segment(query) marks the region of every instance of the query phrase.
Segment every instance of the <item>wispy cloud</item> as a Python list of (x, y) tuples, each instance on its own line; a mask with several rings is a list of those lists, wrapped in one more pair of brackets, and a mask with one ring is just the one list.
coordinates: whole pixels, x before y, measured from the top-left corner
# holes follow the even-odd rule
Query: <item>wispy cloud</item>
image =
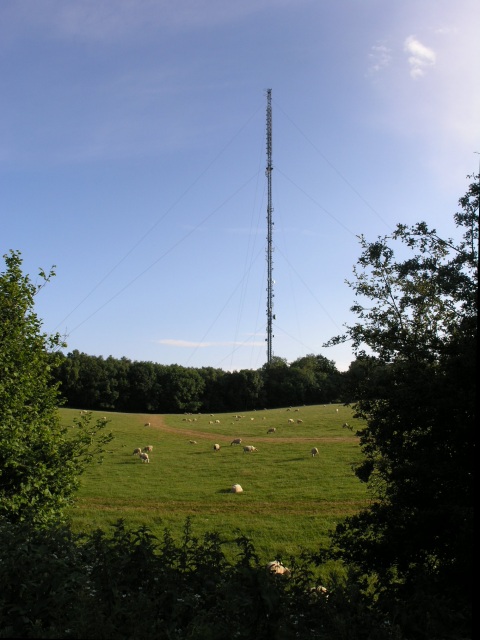
[(434, 51), (420, 42), (415, 36), (412, 35), (407, 37), (404, 43), (404, 49), (409, 55), (408, 60), (410, 67), (410, 76), (415, 79), (417, 79), (425, 75), (426, 68), (434, 65), (436, 61), (436, 55)]
[(373, 45), (369, 54), (369, 74), (375, 74), (379, 72), (390, 64), (391, 60), (391, 54), (390, 49), (386, 46), (382, 44)]
[(162, 339), (155, 342), (161, 344), (169, 346), (185, 348), (201, 348), (225, 346), (239, 346), (248, 345), (249, 347), (254, 346), (264, 346), (266, 342), (254, 342), (246, 341), (248, 342), (236, 341), (214, 342), (197, 342), (175, 339)]
[(19, 0), (10, 7), (0, 9), (19, 29), (23, 29), (25, 24), (41, 26), (45, 29), (61, 37), (70, 39), (111, 41), (140, 35), (146, 32), (171, 29), (182, 30), (209, 28), (242, 20), (249, 16), (267, 9), (297, 9), (298, 2), (307, 3), (311, 0), (246, 0), (234, 3), (221, 0), (147, 0), (82, 0), (82, 2), (64, 2), (57, 0), (42, 0), (41, 7), (37, 0)]

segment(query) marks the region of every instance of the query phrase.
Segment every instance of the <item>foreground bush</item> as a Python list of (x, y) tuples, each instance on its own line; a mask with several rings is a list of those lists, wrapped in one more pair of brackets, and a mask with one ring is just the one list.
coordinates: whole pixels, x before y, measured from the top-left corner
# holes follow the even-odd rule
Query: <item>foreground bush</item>
[(37, 530), (25, 524), (11, 525), (6, 521), (0, 522), (0, 638), (66, 638), (131, 639), (152, 637), (160, 640), (301, 639), (378, 640), (390, 638), (400, 640), (402, 635), (376, 620), (369, 602), (358, 590), (330, 579), (328, 595), (311, 590), (315, 583), (312, 572), (306, 564), (292, 563), (290, 577), (268, 575), (258, 561), (250, 542), (242, 536), (237, 536), (238, 558), (237, 564), (228, 564), (222, 551), (222, 542), (216, 534), (208, 534), (200, 541), (193, 536), (188, 519), (182, 540), (177, 544), (166, 530), (162, 541), (154, 539), (147, 529), (128, 530), (120, 520), (109, 535), (99, 531), (89, 535), (75, 535), (66, 527)]

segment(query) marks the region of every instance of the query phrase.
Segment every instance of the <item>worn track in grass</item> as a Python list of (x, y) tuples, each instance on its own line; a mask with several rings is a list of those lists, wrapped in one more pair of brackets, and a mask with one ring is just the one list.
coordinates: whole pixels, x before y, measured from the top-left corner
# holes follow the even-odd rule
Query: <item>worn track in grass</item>
[[(213, 436), (220, 442), (226, 442), (230, 443), (232, 439), (242, 436), (233, 431), (231, 435), (214, 434), (198, 429), (186, 429), (174, 427), (165, 424), (164, 419), (160, 416), (156, 415), (154, 416), (145, 416), (145, 424), (150, 423), (148, 429), (152, 429), (176, 435), (184, 436), (188, 439), (203, 440), (207, 440), (211, 441)], [(270, 442), (273, 440), (278, 443), (309, 443), (321, 440), (323, 442), (351, 442), (354, 436), (347, 437), (337, 436), (324, 436), (317, 434), (311, 437), (299, 437), (292, 435), (287, 437), (278, 435), (275, 433), (268, 436), (265, 434), (261, 435), (249, 436), (250, 438), (254, 437), (256, 442)]]

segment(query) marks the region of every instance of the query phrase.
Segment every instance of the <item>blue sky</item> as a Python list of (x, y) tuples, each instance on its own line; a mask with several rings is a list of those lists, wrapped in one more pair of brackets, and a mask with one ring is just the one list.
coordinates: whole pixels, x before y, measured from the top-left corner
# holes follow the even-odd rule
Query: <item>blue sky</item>
[(274, 354), (290, 362), (309, 353), (322, 354), (344, 371), (353, 359), (350, 345), (328, 348), (321, 346), (352, 320), (353, 291), (345, 285), (360, 254), (358, 234), (372, 240), (391, 231), (397, 223), (427, 222), (443, 236), (456, 236), (452, 218), (480, 159), (480, 4), (474, 0), (151, 0), (2, 0), (0, 7), (0, 66), (2, 87), (0, 105), (0, 255), (13, 249), (22, 252), (24, 270), (35, 282), (39, 267), (56, 266), (56, 277), (37, 295), (36, 308), (45, 332), (65, 334), (68, 347), (92, 355), (228, 370), (262, 367), (266, 360), (266, 89), (272, 89), (273, 202)]

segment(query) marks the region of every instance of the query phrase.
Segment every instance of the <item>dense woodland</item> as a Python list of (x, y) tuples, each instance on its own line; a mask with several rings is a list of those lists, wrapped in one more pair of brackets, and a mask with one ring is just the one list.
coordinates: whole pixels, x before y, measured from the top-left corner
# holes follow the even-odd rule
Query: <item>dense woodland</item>
[[(473, 479), (477, 411), (479, 175), (459, 201), (460, 211), (453, 215), (459, 238), (442, 238), (423, 222), (410, 227), (401, 224), (389, 235), (370, 242), (360, 237), (361, 253), (349, 285), (355, 294), (352, 310), (358, 320), (329, 343), (350, 342), (355, 359), (347, 375), (340, 374), (328, 360), (313, 355), (289, 364), (279, 359), (259, 371), (221, 372), (90, 357), (76, 352), (65, 356), (62, 336), (42, 334), (42, 324), (34, 311), (35, 294), (54, 274), (39, 272), (43, 283), (37, 286), (23, 273), (20, 252), (5, 254), (5, 271), (0, 273), (0, 585), (0, 638), (71, 638), (191, 640), (315, 640), (471, 640), (474, 585), (473, 541), (474, 519)], [(63, 513), (75, 498), (81, 474), (110, 441), (106, 421), (80, 411), (72, 430), (60, 424), (58, 408), (63, 398), (74, 407), (158, 412), (205, 411), (350, 401), (363, 426), (356, 432), (363, 456), (354, 473), (372, 492), (369, 506), (337, 525), (328, 545), (310, 557), (291, 559), (292, 577), (269, 576), (258, 563), (253, 542), (238, 532), (238, 560), (231, 565), (222, 553), (222, 541), (214, 532), (198, 541), (187, 520), (183, 540), (175, 541), (166, 531), (163, 541), (154, 541), (146, 527), (129, 532), (120, 521), (114, 531), (74, 536)], [(313, 568), (324, 573), (323, 590), (309, 590)], [(333, 560), (337, 571), (327, 572)], [(401, 246), (401, 260), (393, 247)]]
[(284, 406), (323, 404), (350, 401), (356, 384), (363, 371), (361, 363), (354, 363), (348, 372), (339, 372), (333, 362), (320, 355), (307, 355), (289, 364), (282, 358), (274, 357), (271, 363), (257, 370), (244, 370), (229, 372), (210, 367), (188, 368), (177, 365), (162, 365), (157, 363), (91, 356), (75, 351), (62, 357), (55, 371), (55, 378), (60, 384), (60, 390), (67, 407), (129, 412), (166, 413), (243, 411)]

